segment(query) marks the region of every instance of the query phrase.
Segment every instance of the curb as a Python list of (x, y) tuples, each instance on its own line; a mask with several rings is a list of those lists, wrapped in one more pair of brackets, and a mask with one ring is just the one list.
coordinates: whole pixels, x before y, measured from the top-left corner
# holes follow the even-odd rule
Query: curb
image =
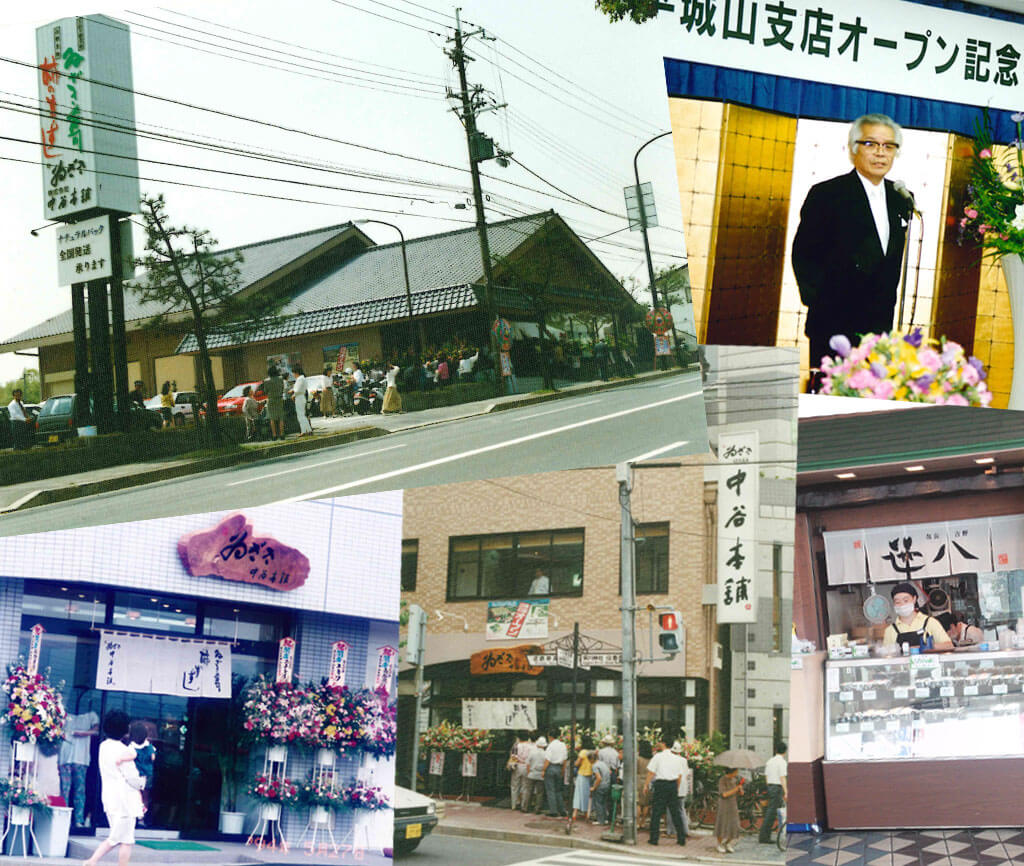
[(495, 412), (548, 402), (567, 396), (575, 396), (596, 393), (642, 382), (649, 382), (696, 372), (697, 368), (689, 369), (674, 368), (670, 370), (652, 372), (642, 377), (636, 376), (600, 382), (580, 387), (558, 391), (548, 394), (533, 396), (524, 395), (522, 399), (509, 401), (498, 404), (492, 404), (487, 411)]
[(722, 858), (703, 855), (690, 855), (685, 852), (685, 845), (681, 853), (674, 845), (671, 854), (660, 851), (644, 850), (642, 845), (632, 846), (621, 843), (613, 843), (570, 836), (545, 833), (531, 833), (520, 831), (492, 830), (440, 823), (433, 831), (434, 835), (474, 838), (525, 844), (620, 853), (628, 852), (632, 856), (644, 856), (653, 859), (668, 859), (677, 862), (682, 852), (687, 862), (714, 864), (755, 864), (759, 866), (783, 866), (784, 858), (773, 860)]

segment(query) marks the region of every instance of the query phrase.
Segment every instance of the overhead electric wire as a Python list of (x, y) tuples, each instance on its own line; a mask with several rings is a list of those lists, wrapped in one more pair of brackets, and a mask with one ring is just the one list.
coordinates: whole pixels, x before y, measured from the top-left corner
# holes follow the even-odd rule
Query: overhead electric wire
[(446, 34), (424, 28), (418, 25), (413, 24), (356, 6), (344, 0), (330, 0), (330, 2), (389, 21), (396, 23), (409, 28), (444, 38)]

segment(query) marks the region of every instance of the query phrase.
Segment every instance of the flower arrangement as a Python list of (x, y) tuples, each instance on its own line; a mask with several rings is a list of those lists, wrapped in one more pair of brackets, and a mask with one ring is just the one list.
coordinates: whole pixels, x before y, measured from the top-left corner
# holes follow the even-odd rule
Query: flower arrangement
[(66, 713), (60, 692), (49, 684), (43, 674), (29, 674), (23, 664), (19, 663), (8, 667), (8, 675), (1, 688), (7, 697), (6, 707), (0, 706), (0, 725), (8, 725), (13, 741), (42, 744), (55, 747), (63, 740)]
[(341, 810), (348, 806), (345, 796), (345, 791), (335, 789), (328, 778), (319, 780), (312, 778), (298, 789), (298, 799), (300, 803), (313, 807), (318, 806), (335, 810)]
[(493, 743), (493, 736), (489, 731), (482, 729), (469, 729), (444, 721), (420, 734), (420, 747), (425, 751), (439, 751), (482, 752), (489, 751)]
[(324, 684), (314, 689), (314, 701), (319, 708), (320, 727), (308, 744), (316, 747), (331, 749), (343, 754), (356, 749), (360, 745), (367, 719), (367, 708), (365, 702), (361, 700), (347, 688)]
[(345, 805), (352, 809), (377, 810), (390, 808), (390, 803), (381, 788), (369, 786), (364, 781), (356, 781), (355, 783), (343, 789), (342, 794)]
[(26, 786), (19, 780), (12, 780), (8, 778), (0, 778), (0, 804), (30, 808), (41, 813), (50, 813), (50, 807), (48, 798)]
[(273, 778), (260, 774), (255, 777), (246, 790), (247, 794), (257, 800), (268, 803), (280, 803), (284, 805), (294, 805), (299, 803), (299, 793), (296, 785), (290, 780), (286, 778), (281, 779)]
[(960, 225), (961, 240), (970, 239), (983, 245), (993, 257), (1024, 254), (1024, 190), (1021, 185), (1024, 174), (1024, 161), (1022, 127), (1024, 112), (1016, 112), (1010, 116), (1016, 126), (1016, 139), (1010, 144), (1015, 150), (1015, 158), (1001, 165), (996, 160), (990, 120), (986, 112), (984, 121), (978, 128), (974, 142), (974, 151), (967, 194), (968, 199)]
[(363, 750), (377, 759), (386, 759), (395, 754), (397, 738), (397, 704), (389, 701), (389, 694), (383, 690), (378, 691), (364, 690), (356, 696), (363, 703), (367, 711), (360, 742)]
[(320, 737), (323, 727), (323, 717), (317, 702), (310, 690), (288, 684), (270, 683), (261, 675), (246, 689), (243, 707), (243, 727), (248, 739), (259, 742), (284, 745), (298, 741), (305, 744), (316, 743)]
[(447, 721), (443, 721), (438, 724), (421, 732), (419, 739), (421, 749), (426, 752), (436, 751), (441, 752), (449, 750), (452, 736), (457, 727)]
[(656, 725), (654, 726), (646, 726), (639, 732), (638, 736), (639, 740), (644, 741), (653, 746), (660, 742), (663, 735), (662, 727)]
[(908, 333), (866, 334), (855, 349), (844, 335), (833, 336), (829, 345), (838, 356), (821, 359), (821, 370), (823, 374), (822, 393), (841, 396), (899, 400), (903, 401), (964, 406), (989, 406), (993, 397), (985, 382), (986, 374), (982, 363), (976, 358), (967, 356), (960, 344), (946, 340), (925, 340), (919, 327)]

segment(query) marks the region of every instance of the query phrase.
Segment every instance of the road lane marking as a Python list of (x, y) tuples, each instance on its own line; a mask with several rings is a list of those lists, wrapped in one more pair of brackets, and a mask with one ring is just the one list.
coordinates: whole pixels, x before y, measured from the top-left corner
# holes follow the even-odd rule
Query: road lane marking
[(619, 411), (606, 415), (580, 421), (549, 430), (536, 432), (505, 441), (413, 465), (327, 488), (276, 501), (271, 504), (284, 504), (312, 498), (321, 498), (341, 491), (382, 481), (471, 457), (587, 426), (640, 412), (648, 411), (666, 405), (695, 397), (702, 398), (702, 393), (698, 391), (692, 393), (674, 397), (648, 404)]
[(688, 444), (689, 440), (682, 440), (678, 442), (670, 444), (630, 459), (625, 462), (634, 463), (655, 457), (656, 456), (672, 449)]
[(225, 486), (230, 487), (264, 480), (329, 464), (355, 459), (396, 449), (406, 447), (405, 443), (346, 456), (304, 465), (300, 467), (295, 467), (229, 483)]
[(568, 409), (595, 404), (602, 401), (595, 399), (572, 404), (570, 407), (561, 407), (545, 411), (523, 416), (513, 416), (510, 420), (518, 421), (530, 419), (567, 410)]

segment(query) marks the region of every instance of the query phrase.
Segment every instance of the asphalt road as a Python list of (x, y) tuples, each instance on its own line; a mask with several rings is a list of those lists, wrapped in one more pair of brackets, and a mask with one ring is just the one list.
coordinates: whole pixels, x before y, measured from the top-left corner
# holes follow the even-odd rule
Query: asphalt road
[(707, 453), (706, 418), (699, 375), (691, 374), (423, 427), (398, 430), (385, 437), (230, 468), (29, 509), (0, 517), (0, 536), (169, 516), (174, 514), (246, 507), (276, 502), (519, 475), (529, 473), (614, 464), (625, 461)]
[(560, 848), (455, 836), (432, 834), (422, 841), (415, 852), (404, 857), (396, 858), (396, 862), (406, 863), (410, 866), (450, 866), (457, 863), (470, 864), (474, 866), (509, 866), (566, 852), (566, 848)]

